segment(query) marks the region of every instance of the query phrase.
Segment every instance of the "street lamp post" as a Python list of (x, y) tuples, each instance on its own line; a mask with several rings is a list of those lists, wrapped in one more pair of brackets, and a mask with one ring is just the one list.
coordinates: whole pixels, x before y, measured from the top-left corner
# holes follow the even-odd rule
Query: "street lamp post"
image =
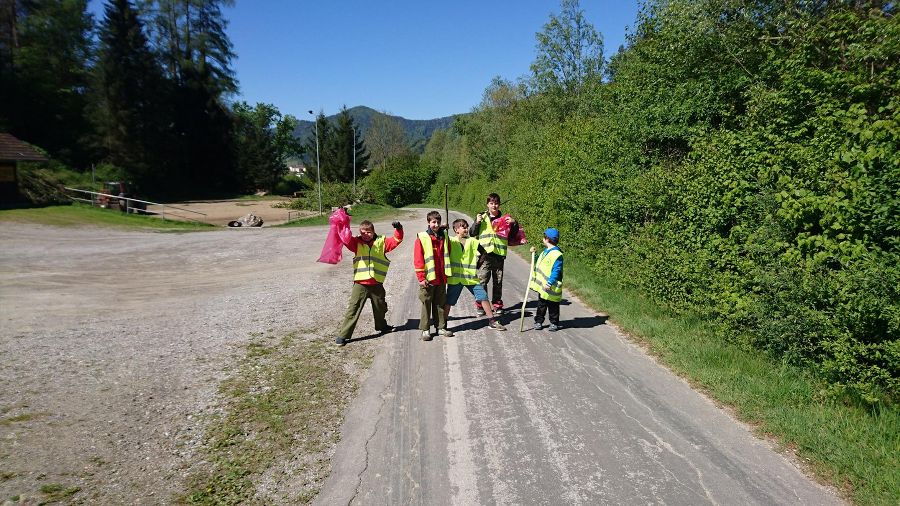
[(309, 114), (313, 115), (314, 120), (315, 124), (316, 142), (316, 150), (317, 172), (318, 199), (319, 206), (319, 210), (320, 216), (322, 213), (322, 208), (321, 185), (320, 170), (319, 147), (318, 124), (317, 119), (314, 114), (312, 110), (308, 110)]
[(353, 158), (353, 189), (354, 199), (356, 196), (356, 134), (355, 127), (351, 125), (351, 128), (353, 132), (353, 140), (352, 144)]

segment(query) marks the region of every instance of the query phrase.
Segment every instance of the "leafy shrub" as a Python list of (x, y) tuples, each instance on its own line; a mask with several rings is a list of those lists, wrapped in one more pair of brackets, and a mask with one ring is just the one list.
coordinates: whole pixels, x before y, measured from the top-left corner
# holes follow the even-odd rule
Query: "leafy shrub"
[(396, 207), (402, 207), (409, 204), (422, 202), (426, 191), (434, 182), (434, 172), (428, 164), (420, 163), (419, 156), (411, 152), (388, 159), (364, 180), (364, 187), (374, 198), (376, 203)]
[(273, 193), (277, 195), (288, 196), (293, 196), (295, 192), (303, 190), (308, 190), (309, 186), (305, 179), (291, 174), (285, 174), (274, 184)]

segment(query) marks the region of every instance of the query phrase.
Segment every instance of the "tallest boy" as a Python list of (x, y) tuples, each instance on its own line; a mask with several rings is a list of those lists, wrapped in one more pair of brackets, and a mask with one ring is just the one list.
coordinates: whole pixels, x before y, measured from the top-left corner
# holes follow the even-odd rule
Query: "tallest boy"
[[(470, 235), (477, 237), (479, 244), (478, 277), (483, 288), (487, 293), (489, 280), (493, 279), (493, 288), (491, 292), (491, 300), (494, 313), (501, 314), (503, 310), (502, 289), (504, 262), (507, 255), (508, 239), (497, 235), (496, 231), (499, 219), (503, 216), (500, 210), (501, 201), (499, 195), (491, 192), (486, 199), (487, 212), (478, 214), (473, 225), (475, 233)], [(515, 237), (518, 232), (518, 223), (510, 217), (505, 217), (506, 222), (509, 226), (509, 232), (507, 237)], [(479, 315), (485, 315), (484, 310), (476, 303), (476, 310)]]

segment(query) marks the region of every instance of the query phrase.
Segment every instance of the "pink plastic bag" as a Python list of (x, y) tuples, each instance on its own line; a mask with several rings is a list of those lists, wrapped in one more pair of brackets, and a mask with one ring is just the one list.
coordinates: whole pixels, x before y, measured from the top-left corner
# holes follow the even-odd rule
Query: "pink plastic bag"
[(519, 226), (517, 234), (513, 237), (509, 237), (510, 227), (506, 220), (511, 216), (507, 214), (494, 221), (494, 230), (497, 235), (508, 240), (508, 246), (515, 246), (527, 243), (523, 227)]
[(527, 241), (525, 233), (524, 228), (520, 225), (518, 229), (517, 234), (513, 237), (508, 238), (508, 246), (515, 246), (522, 245), (527, 243)]
[(349, 230), (350, 221), (350, 217), (346, 212), (344, 208), (339, 208), (329, 217), (330, 228), (318, 262), (333, 264), (339, 263), (342, 259), (342, 254), (343, 244), (340, 238), (341, 233)]

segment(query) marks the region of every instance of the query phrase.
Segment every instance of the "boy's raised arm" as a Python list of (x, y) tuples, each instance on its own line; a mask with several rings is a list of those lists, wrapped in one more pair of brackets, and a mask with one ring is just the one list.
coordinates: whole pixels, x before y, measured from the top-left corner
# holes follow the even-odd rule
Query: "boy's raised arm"
[(404, 236), (403, 225), (398, 221), (391, 223), (394, 228), (394, 232), (393, 237), (389, 237), (385, 239), (385, 251), (390, 252), (402, 243)]

